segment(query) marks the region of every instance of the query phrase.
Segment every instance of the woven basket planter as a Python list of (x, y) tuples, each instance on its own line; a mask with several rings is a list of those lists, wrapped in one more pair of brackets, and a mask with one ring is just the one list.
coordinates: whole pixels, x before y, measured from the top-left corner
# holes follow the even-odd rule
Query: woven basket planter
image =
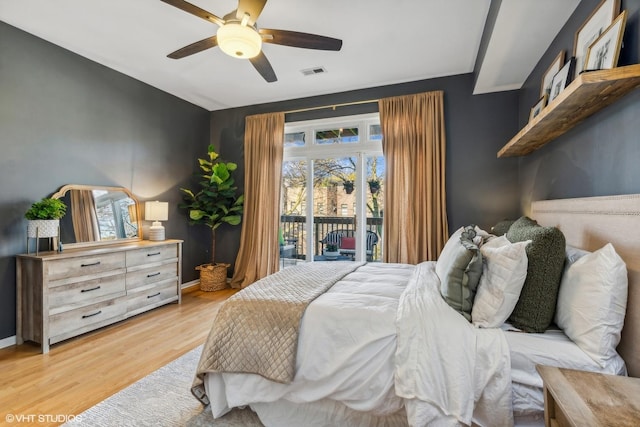
[(207, 292), (225, 289), (228, 287), (227, 282), (227, 270), (230, 264), (220, 263), (215, 264), (204, 264), (195, 268), (200, 271), (200, 289)]

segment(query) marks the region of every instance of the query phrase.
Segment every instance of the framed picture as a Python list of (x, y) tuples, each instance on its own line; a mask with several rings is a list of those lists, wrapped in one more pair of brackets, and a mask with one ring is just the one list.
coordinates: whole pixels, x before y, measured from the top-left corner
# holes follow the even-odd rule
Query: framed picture
[(573, 56), (575, 57), (575, 77), (584, 69), (586, 55), (589, 47), (612, 23), (614, 19), (620, 12), (620, 0), (602, 0), (602, 1), (578, 30), (575, 35)]
[(625, 10), (613, 22), (589, 48), (585, 60), (585, 66), (584, 70), (592, 70), (609, 69), (614, 68), (617, 64), (624, 31), (626, 22), (627, 11)]
[(551, 103), (564, 89), (567, 86), (571, 79), (573, 65), (575, 62), (575, 58), (570, 58), (566, 63), (554, 77), (552, 81), (550, 94), (549, 95), (548, 102)]
[(560, 69), (564, 63), (565, 59), (565, 53), (563, 49), (557, 56), (544, 74), (542, 80), (540, 96), (549, 95), (553, 78)]
[(537, 117), (544, 108), (546, 106), (548, 95), (545, 93), (542, 97), (531, 109), (530, 113), (529, 122), (530, 122), (536, 117)]

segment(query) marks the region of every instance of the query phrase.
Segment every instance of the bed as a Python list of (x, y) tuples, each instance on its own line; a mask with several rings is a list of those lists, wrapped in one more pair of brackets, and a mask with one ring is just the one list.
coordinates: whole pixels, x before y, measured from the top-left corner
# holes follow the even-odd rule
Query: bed
[[(311, 303), (304, 307), (293, 338), (296, 345), (286, 361), (269, 359), (257, 370), (260, 348), (271, 354), (283, 335), (279, 330), (277, 336), (251, 335), (254, 326), (248, 327), (247, 345), (228, 358), (229, 365), (213, 367), (206, 361), (221, 355), (217, 342), (222, 334), (234, 347), (242, 340), (230, 333), (257, 320), (240, 320), (235, 311), (230, 315), (233, 326), (222, 329), (217, 318), (202, 355), (192, 392), (202, 401), (209, 404), (214, 417), (222, 416), (234, 407), (250, 406), (267, 426), (332, 425), (367, 426), (453, 425), (457, 424), (543, 426), (542, 382), (535, 370), (536, 363), (616, 374), (640, 375), (640, 244), (635, 237), (640, 224), (640, 194), (533, 202), (528, 215), (542, 226), (556, 227), (562, 231), (567, 247), (599, 253), (609, 242), (623, 261), (629, 289), (624, 296), (623, 326), (617, 351), (605, 359), (598, 359), (566, 335), (575, 334), (570, 323), (563, 330), (553, 326), (540, 333), (517, 332), (508, 324), (485, 328), (474, 327), (441, 297), (439, 285), (425, 285), (438, 280), (435, 263), (423, 263), (418, 265), (336, 262), (328, 279), (318, 279), (325, 292), (305, 296)], [(255, 292), (263, 293), (284, 283), (303, 294), (308, 291), (293, 278), (296, 267), (271, 276), (264, 285), (256, 286)], [(302, 267), (303, 277), (322, 276), (319, 262)], [(251, 354), (249, 365), (238, 365), (238, 354)], [(298, 307), (298, 293), (289, 297), (287, 307)], [(262, 308), (252, 307), (253, 317), (263, 322)], [(261, 297), (271, 301), (271, 295)]]

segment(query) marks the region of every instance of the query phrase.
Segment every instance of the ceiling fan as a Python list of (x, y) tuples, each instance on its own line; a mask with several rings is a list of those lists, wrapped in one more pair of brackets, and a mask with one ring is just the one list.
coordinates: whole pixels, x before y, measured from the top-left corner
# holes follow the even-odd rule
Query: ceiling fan
[(213, 23), (217, 24), (219, 28), (216, 35), (207, 38), (196, 42), (170, 53), (168, 57), (174, 59), (179, 59), (202, 51), (217, 46), (225, 53), (235, 58), (248, 59), (254, 67), (267, 82), (276, 82), (277, 78), (270, 63), (262, 51), (262, 43), (268, 43), (301, 48), (334, 51), (339, 51), (342, 46), (342, 40), (313, 34), (283, 30), (258, 28), (256, 22), (265, 5), (268, 0), (238, 0), (238, 8), (221, 18), (184, 0), (160, 0), (166, 3)]

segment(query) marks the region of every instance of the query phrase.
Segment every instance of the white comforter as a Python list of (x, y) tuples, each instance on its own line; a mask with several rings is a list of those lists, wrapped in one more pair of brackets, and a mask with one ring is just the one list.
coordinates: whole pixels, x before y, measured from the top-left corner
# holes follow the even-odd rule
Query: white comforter
[(397, 348), (395, 360), (395, 391), (397, 395), (406, 399), (407, 413), (410, 425), (425, 426), (471, 424), (472, 419), (480, 425), (503, 426), (513, 426), (509, 350), (503, 331), (496, 329), (479, 329), (474, 327), (462, 316), (449, 307), (439, 293), (439, 280), (435, 272), (435, 262), (426, 262), (418, 265), (400, 300), (397, 321)]
[[(295, 377), (291, 384), (278, 384), (252, 374), (206, 374), (205, 383), (214, 417), (222, 416), (232, 407), (250, 405), (262, 416), (260, 409), (273, 408), (278, 402), (315, 403), (348, 409), (373, 413), (382, 416), (395, 413), (406, 404), (411, 425), (423, 425), (436, 419), (446, 424), (456, 419), (469, 424), (477, 400), (476, 418), (481, 424), (498, 426), (511, 424), (509, 354), (502, 331), (482, 331), (475, 329), (460, 315), (446, 305), (438, 292), (439, 282), (434, 270), (434, 263), (425, 263), (416, 267), (402, 264), (369, 263), (350, 274), (309, 305), (302, 320)], [(331, 425), (330, 421), (307, 416), (304, 425)], [(293, 420), (288, 424), (279, 419), (276, 425), (296, 425), (300, 422)], [(369, 425), (371, 422), (361, 422), (348, 425)], [(485, 411), (487, 402), (491, 404), (491, 411)], [(489, 352), (481, 355), (476, 349)]]

